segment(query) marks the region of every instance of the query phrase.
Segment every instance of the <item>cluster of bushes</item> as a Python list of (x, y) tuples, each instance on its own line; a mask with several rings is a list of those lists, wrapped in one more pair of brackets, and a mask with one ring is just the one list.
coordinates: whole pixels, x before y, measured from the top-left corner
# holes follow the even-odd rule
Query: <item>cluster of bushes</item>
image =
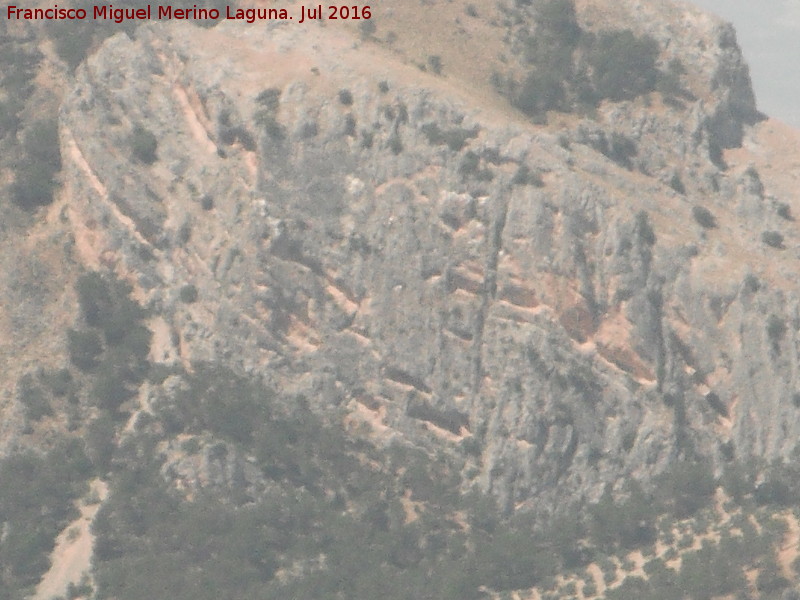
[(491, 168), (485, 165), (485, 162), (482, 157), (472, 150), (468, 150), (462, 157), (458, 170), (463, 179), (473, 178), (477, 181), (486, 182), (494, 180), (494, 174)]
[(699, 510), (710, 505), (717, 485), (710, 466), (707, 462), (699, 460), (685, 460), (676, 462), (675, 466), (665, 475), (659, 483), (661, 488), (665, 490), (664, 498), (662, 506), (676, 518), (682, 519), (692, 516)]
[(234, 125), (231, 121), (231, 114), (227, 111), (222, 111), (218, 119), (218, 138), (223, 144), (232, 145), (238, 142), (247, 151), (255, 151), (256, 147), (256, 142), (252, 135), (246, 128), (241, 125)]
[[(17, 383), (17, 399), (21, 404), (24, 410), (26, 421), (26, 432), (30, 432), (32, 424), (55, 414), (54, 406), (58, 405), (62, 399), (66, 399), (73, 410), (78, 402), (78, 387), (69, 370), (65, 368), (50, 370), (39, 368), (36, 372), (27, 373), (21, 377)], [(77, 425), (71, 421), (74, 412), (68, 412), (70, 419), (67, 426), (72, 430)]]
[(57, 119), (53, 117), (34, 122), (25, 129), (23, 136), (22, 151), (24, 158), (17, 167), (12, 192), (12, 198), (17, 205), (25, 209), (31, 209), (51, 203), (56, 185), (55, 176), (61, 168)]
[(775, 538), (768, 532), (758, 533), (751, 527), (740, 536), (723, 533), (718, 543), (705, 543), (699, 550), (683, 553), (680, 570), (667, 567), (663, 560), (654, 560), (644, 566), (648, 578), (629, 577), (617, 588), (606, 593), (609, 600), (626, 600), (633, 597), (663, 600), (681, 600), (685, 598), (704, 600), (736, 594), (748, 588), (745, 571), (755, 568), (759, 570), (754, 584), (762, 597), (774, 597), (790, 584), (781, 574), (774, 555)]
[(692, 216), (699, 225), (705, 229), (717, 228), (717, 222), (715, 216), (706, 208), (700, 205), (692, 206)]
[(459, 151), (467, 144), (468, 140), (477, 137), (479, 130), (478, 126), (471, 129), (459, 127), (455, 127), (445, 130), (441, 129), (436, 123), (430, 123), (422, 126), (422, 131), (429, 143), (433, 145), (447, 145), (449, 149), (455, 152)]
[(153, 164), (157, 159), (157, 149), (158, 145), (156, 136), (148, 129), (141, 125), (137, 124), (133, 129), (128, 139), (128, 142), (133, 158), (139, 162), (148, 165)]
[(278, 118), (278, 113), (280, 106), (281, 89), (273, 87), (263, 91), (257, 96), (256, 101), (259, 107), (254, 116), (255, 122), (260, 126), (270, 139), (277, 141), (283, 140), (286, 136), (286, 131), (284, 126), (279, 123)]
[(530, 70), (521, 82), (499, 80), (514, 105), (527, 114), (537, 116), (548, 110), (570, 111), (591, 109), (604, 99), (615, 101), (630, 100), (655, 90), (662, 80), (661, 88), (668, 91), (671, 97), (681, 92), (680, 78), (682, 71), (675, 65), (664, 74), (655, 66), (661, 50), (658, 43), (650, 36), (637, 36), (630, 30), (609, 30), (595, 34), (581, 29), (577, 21), (573, 0), (546, 0), (529, 8), (524, 7), (532, 3), (518, 3), (518, 7), (532, 11), (536, 26), (532, 32), (526, 28), (517, 34), (517, 49)]
[(33, 90), (33, 82), (41, 57), (38, 51), (32, 51), (4, 31), (0, 35), (0, 58), (4, 67), (0, 79), (0, 87), (3, 93), (0, 102), (0, 138), (16, 135), (21, 122), (18, 115), (23, 109)]
[(602, 550), (609, 553), (621, 549), (629, 549), (651, 544), (655, 541), (656, 531), (654, 525), (658, 513), (654, 509), (652, 498), (648, 497), (638, 485), (633, 484), (626, 499), (616, 502), (608, 488), (599, 502), (590, 508), (590, 534), (592, 543)]
[(773, 314), (771, 314), (767, 320), (766, 328), (768, 337), (771, 344), (772, 349), (775, 354), (780, 354), (780, 346), (788, 330), (787, 326), (784, 319)]
[(784, 249), (784, 238), (782, 234), (776, 231), (766, 231), (761, 234), (761, 239), (763, 243), (773, 248), (780, 249)]
[(114, 412), (134, 394), (135, 388), (143, 379), (149, 367), (148, 357), (152, 332), (142, 323), (147, 313), (131, 297), (131, 288), (123, 282), (95, 271), (81, 276), (76, 285), (81, 311), (87, 328), (68, 331), (68, 346), (71, 363), (81, 371), (92, 375), (93, 387), (91, 394), (94, 402), (98, 407)]
[(84, 451), (83, 443), (76, 439), (63, 439), (56, 442), (50, 451), (41, 455), (30, 451), (12, 454), (0, 460), (0, 519), (4, 533), (0, 538), (0, 600), (20, 600), (28, 594), (50, 566), (49, 555), (53, 549), (55, 538), (67, 523), (79, 515), (72, 502), (85, 492), (92, 466)]
[[(745, 510), (727, 524), (718, 542), (706, 542), (697, 550), (690, 550), (698, 535), (707, 531), (712, 495), (717, 486), (708, 464), (699, 461), (678, 464), (658, 482), (657, 495), (647, 495), (633, 484), (624, 499), (616, 501), (607, 493), (598, 504), (590, 507), (590, 543), (607, 554), (624, 553), (635, 547), (651, 548), (656, 539), (655, 518), (659, 518), (660, 541), (680, 548), (681, 564), (674, 569), (665, 563), (680, 554), (672, 549), (660, 558), (654, 558), (643, 566), (647, 577), (628, 576), (620, 586), (605, 593), (608, 600), (625, 600), (636, 597), (663, 600), (681, 600), (685, 598), (704, 600), (734, 594), (749, 587), (744, 574), (756, 569), (755, 586), (761, 597), (777, 597), (789, 585), (776, 561), (776, 551), (786, 534), (783, 519), (767, 518), (756, 528), (748, 515), (759, 506), (778, 508), (791, 506), (797, 496), (797, 469), (789, 465), (730, 465), (721, 482), (726, 490)], [(613, 564), (606, 558), (604, 569), (606, 584), (615, 579)], [(684, 535), (676, 537), (672, 532), (678, 519)], [(758, 486), (754, 482), (758, 479), (764, 479)]]

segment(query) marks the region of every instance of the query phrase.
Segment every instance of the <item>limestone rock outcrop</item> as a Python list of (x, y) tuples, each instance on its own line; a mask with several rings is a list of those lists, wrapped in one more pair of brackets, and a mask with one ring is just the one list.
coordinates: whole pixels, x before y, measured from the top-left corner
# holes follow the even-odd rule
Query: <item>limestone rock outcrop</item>
[[(663, 62), (680, 57), (691, 93), (681, 106), (665, 105), (659, 97), (602, 105), (592, 119), (567, 115), (536, 126), (514, 111), (483, 103), (453, 82), (398, 63), (388, 51), (366, 48), (333, 27), (243, 27), (226, 23), (209, 30), (178, 23), (141, 26), (133, 39), (121, 34), (110, 39), (80, 67), (60, 115), (65, 200), (79, 260), (91, 268), (109, 267), (128, 280), (154, 316), (153, 360), (190, 367), (194, 361), (219, 360), (307, 399), (315, 411), (339, 411), (353, 428), (383, 445), (393, 440), (467, 455), (474, 479), (506, 507), (527, 506), (546, 511), (567, 499), (597, 499), (607, 484), (634, 477), (647, 482), (681, 456), (709, 455), (718, 466), (734, 457), (789, 458), (800, 438), (798, 364), (800, 309), (796, 224), (776, 214), (777, 202), (796, 208), (777, 169), (766, 175), (757, 168), (782, 153), (767, 135), (778, 125), (759, 122), (749, 78), (731, 28), (681, 4), (629, 0), (600, 15), (597, 1), (577, 3), (584, 27), (608, 27), (617, 18), (660, 42)], [(157, 158), (151, 165), (136, 158), (130, 134), (138, 125), (156, 135)], [(634, 145), (623, 162), (603, 148), (616, 133)], [(713, 214), (717, 227), (703, 227), (695, 218), (698, 205)], [(762, 232), (781, 233), (781, 247), (763, 243)], [(180, 299), (186, 285), (198, 290), (195, 303)]]

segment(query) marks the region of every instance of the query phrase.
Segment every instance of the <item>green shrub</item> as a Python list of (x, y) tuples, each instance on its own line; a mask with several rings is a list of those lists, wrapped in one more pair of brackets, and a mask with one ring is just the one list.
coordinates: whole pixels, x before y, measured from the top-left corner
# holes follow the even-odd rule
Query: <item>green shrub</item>
[(69, 329), (67, 333), (68, 337), (68, 345), (70, 360), (78, 369), (85, 372), (93, 370), (97, 365), (97, 360), (103, 350), (102, 344), (98, 335), (93, 331), (80, 331)]
[(17, 169), (12, 190), (12, 198), (15, 204), (24, 209), (31, 210), (51, 203), (56, 184), (51, 174), (32, 165), (27, 164)]
[(667, 504), (676, 518), (686, 518), (691, 516), (701, 508), (706, 506), (711, 502), (711, 498), (716, 488), (716, 484), (710, 467), (706, 462), (700, 461), (691, 462), (687, 461), (680, 461), (675, 464), (672, 470), (664, 476), (662, 484), (663, 488), (668, 491), (669, 497)]
[(256, 115), (256, 120), (259, 125), (261, 125), (268, 137), (274, 141), (281, 141), (285, 139), (287, 135), (285, 127), (279, 123), (274, 116), (264, 113), (260, 113)]
[(429, 55), (427, 61), (427, 65), (431, 72), (437, 75), (440, 75), (442, 71), (442, 61), (440, 56), (436, 55)]
[(573, 0), (547, 0), (538, 4), (535, 16), (536, 28), (533, 33), (525, 32), (523, 38), (525, 59), (542, 74), (552, 75), (569, 82), (573, 73), (573, 56), (583, 33), (578, 25)]
[(463, 175), (471, 175), (476, 173), (480, 165), (480, 157), (474, 152), (470, 150), (465, 153), (459, 166), (459, 172)]
[(67, 600), (75, 600), (82, 597), (90, 598), (93, 592), (93, 588), (85, 576), (79, 584), (77, 584), (70, 582), (67, 587)]
[(711, 391), (705, 395), (705, 400), (709, 403), (710, 407), (722, 417), (728, 418), (729, 412), (726, 404), (722, 401), (717, 393), (713, 391)]
[(128, 369), (142, 369), (147, 359), (149, 353), (152, 337), (152, 333), (146, 326), (138, 324), (132, 324), (130, 329), (120, 338), (110, 350), (111, 356), (115, 353), (123, 357), (128, 363)]
[[(660, 74), (656, 67), (656, 61), (660, 53), (660, 47), (654, 39), (648, 36), (636, 36), (631, 30), (618, 30), (604, 31), (596, 35), (582, 31), (578, 23), (572, 0), (548, 0), (538, 4), (535, 13), (536, 27), (534, 32), (522, 31), (519, 35), (525, 61), (531, 67), (521, 85), (511, 79), (505, 83), (502, 75), (492, 76), (495, 86), (511, 99), (512, 104), (532, 117), (539, 117), (547, 110), (589, 110), (601, 100), (607, 98), (614, 101), (629, 100), (654, 90)], [(630, 156), (619, 155), (620, 164), (629, 166)]]
[(626, 577), (620, 586), (608, 592), (606, 596), (607, 600), (634, 600), (652, 597), (650, 588), (646, 581), (640, 577), (636, 576)]
[(677, 173), (674, 173), (671, 178), (669, 184), (672, 189), (678, 193), (682, 195), (686, 195), (686, 189), (680, 177)]
[(665, 567), (663, 560), (658, 558), (653, 558), (644, 564), (643, 569), (645, 573), (649, 576), (651, 576), (657, 572), (663, 570)]
[(25, 131), (24, 140), (24, 150), (30, 160), (39, 168), (45, 168), (52, 173), (61, 169), (61, 161), (57, 119), (53, 118), (36, 121)]
[(26, 418), (34, 421), (38, 421), (44, 417), (52, 415), (53, 411), (51, 406), (42, 388), (36, 384), (32, 375), (27, 374), (19, 380), (17, 387), (17, 396), (21, 404), (24, 406)]
[(639, 153), (635, 141), (627, 136), (616, 132), (612, 132), (607, 154), (608, 157), (618, 164), (630, 170), (633, 166), (631, 159)]
[(98, 474), (105, 474), (111, 465), (111, 461), (115, 448), (116, 427), (113, 419), (111, 415), (108, 411), (101, 411), (99, 415), (89, 423), (86, 429), (85, 439), (87, 455), (91, 461), (95, 469)]
[(684, 91), (681, 84), (680, 76), (669, 72), (660, 72), (658, 75), (655, 88), (664, 98), (664, 102), (669, 105), (672, 105), (679, 102), (677, 98), (683, 95)]
[(64, 368), (59, 370), (45, 372), (43, 376), (43, 380), (53, 394), (54, 396), (61, 397), (67, 395), (72, 389), (73, 380), (71, 374), (68, 369)]
[(660, 51), (658, 44), (654, 39), (647, 36), (639, 37), (629, 30), (601, 32), (592, 46), (588, 61), (592, 69), (591, 77), (595, 88), (600, 97), (616, 101), (632, 99), (640, 95), (651, 91), (655, 88), (658, 72), (655, 65)]
[(363, 130), (361, 132), (361, 144), (360, 144), (363, 149), (368, 149), (372, 148), (374, 141), (374, 135), (371, 131)]
[(88, 31), (84, 31), (83, 36), (75, 32), (58, 37), (55, 41), (55, 48), (58, 55), (68, 66), (73, 72), (86, 56), (93, 43), (93, 37)]
[(182, 287), (179, 294), (182, 302), (189, 304), (196, 302), (198, 295), (198, 291), (196, 286), (192, 284), (187, 284)]
[(772, 478), (762, 483), (755, 488), (753, 495), (754, 500), (758, 505), (787, 506), (792, 505), (795, 495), (789, 485), (785, 482), (777, 478)]
[(781, 574), (780, 569), (773, 559), (768, 561), (761, 569), (758, 574), (756, 581), (756, 589), (761, 593), (767, 595), (774, 594), (781, 591), (789, 586), (790, 582)]
[(278, 112), (280, 105), (280, 98), (282, 93), (280, 89), (275, 87), (271, 87), (263, 91), (257, 96), (256, 101), (269, 113), (274, 114)]
[(352, 94), (348, 89), (343, 89), (338, 92), (338, 96), (340, 103), (346, 106), (352, 106), (354, 99)]
[(102, 328), (109, 345), (119, 345), (127, 335), (134, 331), (135, 327), (146, 315), (145, 311), (130, 297), (132, 291), (130, 286), (126, 283), (96, 272), (91, 272), (80, 277), (77, 283), (78, 298), (82, 313), (86, 321), (90, 326)]
[(364, 40), (370, 39), (377, 32), (377, 27), (373, 19), (367, 19), (360, 22), (359, 27), (359, 31), (361, 39)]
[(636, 215), (636, 229), (637, 235), (641, 242), (648, 246), (652, 246), (656, 243), (657, 239), (656, 235), (653, 229), (649, 218), (649, 214), (645, 211), (639, 211)]
[(91, 272), (80, 277), (76, 285), (80, 307), (85, 320), (91, 326), (101, 326), (113, 309), (113, 301), (108, 283), (99, 272)]
[(0, 101), (0, 138), (4, 137), (7, 134), (14, 134), (17, 130), (20, 124), (20, 121), (17, 115), (22, 108), (12, 100), (7, 101)]
[(469, 436), (464, 438), (460, 443), (461, 451), (468, 456), (479, 457), (481, 456), (483, 449), (483, 445), (479, 439), (473, 436)]
[(617, 577), (617, 565), (608, 557), (602, 557), (599, 562), (599, 565), (603, 573), (603, 579), (605, 584), (609, 585), (615, 581)]
[(530, 532), (520, 531), (505, 531), (495, 536), (486, 544), (482, 544), (477, 557), (477, 562), (481, 575), (480, 580), (486, 585), (495, 590), (509, 590), (530, 588), (540, 580), (543, 572), (550, 571), (549, 563), (554, 558), (537, 546), (537, 542)]
[(787, 327), (784, 319), (773, 314), (768, 317), (766, 328), (769, 339), (772, 345), (773, 351), (779, 352), (781, 343), (783, 340), (787, 331)]
[(633, 483), (630, 487), (628, 498), (622, 501), (616, 501), (608, 488), (598, 503), (589, 508), (591, 541), (605, 551), (614, 551), (621, 548), (627, 549), (652, 544), (656, 536), (654, 524), (656, 514), (652, 499), (645, 495), (638, 484)]
[(135, 160), (144, 164), (149, 165), (153, 164), (158, 159), (157, 154), (158, 142), (156, 137), (152, 132), (141, 125), (137, 124), (130, 135), (128, 140), (128, 144)]
[(182, 441), (181, 445), (181, 449), (185, 452), (190, 455), (195, 455), (199, 453), (201, 449), (201, 445), (198, 439), (194, 437)]
[(574, 3), (572, 0), (546, 0), (538, 4), (536, 14), (536, 24), (542, 31), (538, 32), (560, 40), (566, 44), (576, 44), (580, 38), (581, 32), (577, 19)]
[(511, 180), (512, 185), (531, 185), (535, 187), (544, 187), (544, 182), (540, 173), (533, 171), (525, 164), (520, 164), (517, 170)]
[(399, 155), (403, 150), (403, 146), (402, 141), (398, 134), (393, 134), (388, 141), (388, 146), (394, 155)]
[(766, 231), (762, 233), (761, 238), (762, 242), (771, 247), (778, 249), (784, 249), (784, 240), (783, 235), (776, 231)]
[(702, 227), (706, 229), (716, 228), (717, 226), (716, 218), (714, 216), (709, 210), (702, 206), (697, 205), (692, 207), (692, 215), (696, 222)]
[(135, 392), (128, 384), (128, 377), (123, 367), (107, 361), (102, 363), (95, 377), (91, 392), (91, 396), (95, 405), (112, 413), (116, 412), (124, 402), (132, 398)]
[(564, 88), (563, 77), (555, 73), (537, 70), (528, 74), (519, 91), (512, 100), (513, 104), (523, 112), (530, 116), (537, 116), (549, 110), (555, 110), (561, 108), (566, 97)]
[(679, 577), (680, 588), (690, 597), (699, 600), (709, 600), (714, 597), (726, 595), (745, 588), (746, 584), (741, 566), (729, 555), (721, 551), (717, 545), (704, 545), (699, 551), (684, 554), (682, 558), (682, 565)]
[(479, 131), (477, 127), (472, 129), (468, 129), (457, 127), (443, 131), (436, 123), (430, 123), (422, 126), (421, 130), (426, 137), (429, 143), (435, 145), (447, 145), (450, 150), (456, 152), (462, 149), (466, 144), (468, 140), (477, 137)]
[(754, 491), (754, 485), (752, 479), (741, 464), (735, 463), (726, 468), (721, 479), (721, 482), (726, 493), (732, 497), (737, 504), (742, 504), (745, 498)]
[(12, 189), (12, 198), (17, 205), (25, 209), (31, 209), (51, 203), (56, 185), (54, 177), (56, 173), (61, 167), (57, 121), (53, 119), (46, 119), (35, 122), (26, 129), (23, 140), (23, 149), (26, 159), (22, 166), (16, 170), (14, 183)]

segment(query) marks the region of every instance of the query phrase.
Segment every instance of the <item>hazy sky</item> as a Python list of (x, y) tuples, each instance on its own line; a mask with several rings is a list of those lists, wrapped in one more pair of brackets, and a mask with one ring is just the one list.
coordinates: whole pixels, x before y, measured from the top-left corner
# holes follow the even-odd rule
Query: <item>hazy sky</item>
[(689, 0), (695, 4), (719, 15), (734, 24), (742, 51), (750, 67), (759, 109), (763, 112), (800, 128), (800, 0), (768, 0), (761, 2), (754, 0)]

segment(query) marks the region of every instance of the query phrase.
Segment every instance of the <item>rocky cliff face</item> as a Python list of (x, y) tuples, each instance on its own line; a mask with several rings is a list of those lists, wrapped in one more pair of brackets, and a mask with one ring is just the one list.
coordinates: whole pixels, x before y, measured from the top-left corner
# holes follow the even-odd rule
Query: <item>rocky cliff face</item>
[[(334, 27), (220, 25), (210, 30), (179, 24), (142, 26), (134, 38), (113, 36), (80, 68), (60, 115), (65, 204), (77, 259), (90, 268), (111, 268), (134, 285), (137, 296), (152, 309), (153, 361), (191, 366), (194, 361), (220, 360), (307, 399), (317, 411), (341, 410), (353, 432), (384, 444), (394, 439), (469, 456), (469, 475), (507, 507), (530, 506), (546, 511), (567, 499), (597, 499), (606, 485), (632, 476), (647, 482), (673, 461), (697, 453), (715, 460), (791, 457), (800, 432), (797, 372), (800, 310), (793, 274), (798, 271), (796, 225), (790, 218), (795, 198), (776, 196), (786, 179), (759, 176), (758, 164), (777, 161), (773, 124), (758, 124), (752, 90), (731, 28), (680, 4), (628, 1), (613, 5), (588, 0), (578, 5), (581, 24), (589, 29), (628, 26), (654, 37), (662, 47), (661, 63), (679, 57), (689, 93), (679, 105), (663, 104), (661, 94), (601, 106), (594, 117), (552, 116), (548, 125), (533, 125), (516, 112), (474, 97), (455, 80), (421, 73), (378, 47), (360, 45)], [(131, 132), (139, 125), (156, 134), (158, 160), (141, 162), (130, 148)], [(716, 227), (698, 225), (698, 205), (709, 211)], [(610, 144), (616, 135), (630, 145), (620, 156)], [(764, 231), (779, 232), (777, 243), (761, 240)]]

